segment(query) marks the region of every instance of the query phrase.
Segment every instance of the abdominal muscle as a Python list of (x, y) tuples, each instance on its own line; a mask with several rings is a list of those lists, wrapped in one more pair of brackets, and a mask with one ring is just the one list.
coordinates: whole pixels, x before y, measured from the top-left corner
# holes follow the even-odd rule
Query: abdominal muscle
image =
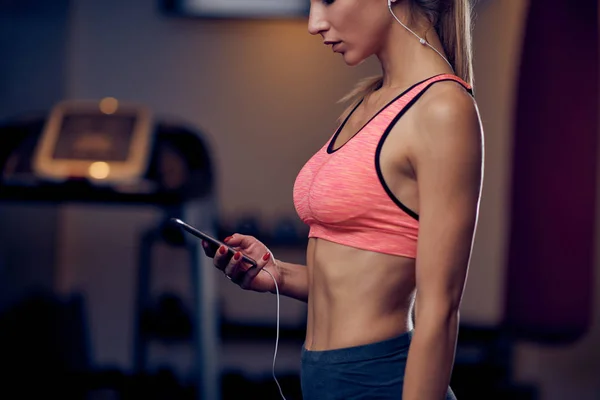
[(415, 264), (414, 259), (377, 253), (344, 246), (322, 239), (310, 238), (307, 251), (307, 264), (309, 291), (307, 329), (305, 341), (305, 349), (316, 351), (329, 350), (362, 345), (384, 340), (400, 335), (412, 329), (410, 314), (412, 299), (415, 287)]

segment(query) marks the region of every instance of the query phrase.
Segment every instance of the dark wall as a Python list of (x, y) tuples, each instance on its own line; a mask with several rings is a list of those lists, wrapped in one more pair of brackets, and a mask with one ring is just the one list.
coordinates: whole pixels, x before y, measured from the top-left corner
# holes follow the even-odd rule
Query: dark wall
[(61, 99), (66, 92), (66, 74), (69, 22), (69, 0), (0, 0), (0, 119), (27, 110), (45, 109)]

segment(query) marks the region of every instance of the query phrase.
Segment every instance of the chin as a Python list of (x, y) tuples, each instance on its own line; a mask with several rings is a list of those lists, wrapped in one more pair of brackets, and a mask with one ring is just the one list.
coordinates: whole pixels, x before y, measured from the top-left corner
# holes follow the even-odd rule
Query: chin
[(351, 52), (347, 52), (342, 55), (345, 63), (349, 66), (356, 66), (362, 64), (366, 59), (365, 57), (353, 55)]
[(350, 51), (343, 53), (341, 57), (344, 57), (344, 61), (348, 66), (353, 67), (354, 67), (363, 63), (368, 58), (367, 56), (366, 58), (364, 54), (357, 53)]

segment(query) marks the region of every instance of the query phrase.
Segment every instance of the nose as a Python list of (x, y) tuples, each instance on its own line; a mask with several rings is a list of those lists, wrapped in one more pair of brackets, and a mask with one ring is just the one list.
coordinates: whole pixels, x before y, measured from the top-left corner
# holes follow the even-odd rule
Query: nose
[(311, 5), (309, 15), (308, 28), (309, 34), (314, 35), (321, 34), (329, 29), (329, 24), (325, 17), (323, 8), (318, 5)]

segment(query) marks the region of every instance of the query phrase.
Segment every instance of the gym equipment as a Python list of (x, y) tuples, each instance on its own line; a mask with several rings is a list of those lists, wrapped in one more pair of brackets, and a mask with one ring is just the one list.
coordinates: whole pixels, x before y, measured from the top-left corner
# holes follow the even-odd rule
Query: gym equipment
[(92, 181), (96, 185), (138, 181), (145, 170), (149, 159), (152, 136), (152, 119), (150, 111), (142, 105), (120, 104), (117, 99), (109, 98), (98, 102), (65, 101), (55, 106), (49, 116), (38, 144), (33, 166), (36, 174), (47, 179), (63, 182), (72, 179), (86, 179)]
[[(214, 179), (210, 151), (202, 133), (177, 121), (157, 117), (146, 107), (109, 98), (98, 101), (67, 101), (59, 103), (49, 111), (19, 116), (0, 122), (0, 205), (42, 202), (46, 204), (85, 203), (139, 206), (151, 206), (161, 214), (160, 221), (172, 218), (188, 219), (209, 232), (216, 212), (213, 199)], [(158, 335), (191, 342), (195, 351), (194, 364), (198, 398), (218, 399), (218, 371), (213, 359), (217, 341), (217, 310), (206, 305), (215, 303), (214, 294), (206, 291), (205, 275), (210, 269), (203, 265), (206, 259), (200, 256), (199, 241), (182, 238), (165, 237), (163, 224), (159, 223), (141, 235), (137, 269), (138, 279), (134, 333), (134, 373), (144, 375), (149, 367), (147, 361), (148, 344)], [(153, 244), (166, 240), (187, 250), (193, 304), (185, 306), (191, 313), (191, 327), (182, 306), (177, 321), (164, 321), (164, 308), (179, 307), (168, 295), (157, 302), (150, 295), (150, 251)], [(148, 320), (151, 332), (145, 332)], [(151, 308), (158, 305), (158, 314)]]

